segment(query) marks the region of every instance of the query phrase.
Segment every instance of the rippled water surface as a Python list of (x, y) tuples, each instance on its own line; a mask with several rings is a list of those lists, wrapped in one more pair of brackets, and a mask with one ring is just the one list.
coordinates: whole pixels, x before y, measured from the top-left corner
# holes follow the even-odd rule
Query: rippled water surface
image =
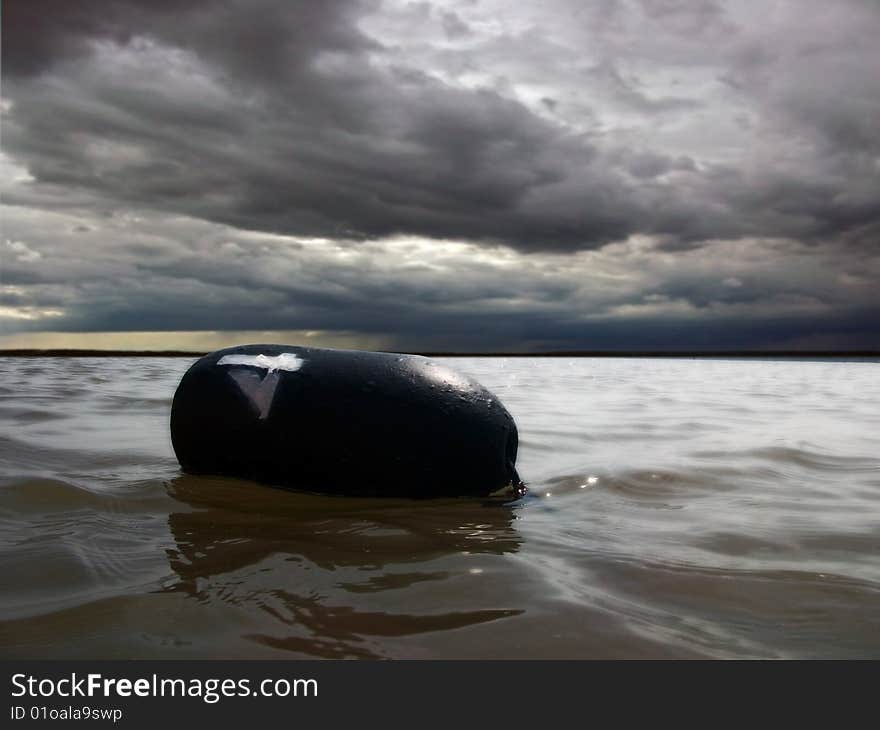
[(6, 657), (306, 657), (669, 658), (880, 657), (880, 363), (858, 362), (651, 359), (455, 358), (449, 362), (496, 392), (517, 420), (520, 432), (519, 470), (532, 492), (518, 502), (358, 500), (295, 493), (235, 480), (181, 475), (171, 447), (168, 424), (173, 389), (192, 360), (124, 358), (0, 358), (0, 551), (4, 577), (0, 603), (0, 653)]

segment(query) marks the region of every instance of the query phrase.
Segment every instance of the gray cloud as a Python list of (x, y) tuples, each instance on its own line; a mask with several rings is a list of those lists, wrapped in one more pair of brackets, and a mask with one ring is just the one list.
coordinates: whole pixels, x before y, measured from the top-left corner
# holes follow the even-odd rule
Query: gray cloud
[(18, 208), (10, 214), (6, 227), (40, 256), (38, 263), (11, 259), (6, 269), (3, 306), (16, 307), (28, 317), (18, 320), (18, 330), (107, 331), (154, 330), (308, 330), (359, 332), (399, 349), (489, 348), (535, 348), (780, 346), (791, 341), (816, 342), (847, 335), (852, 346), (870, 347), (877, 310), (874, 285), (880, 272), (880, 262), (867, 252), (846, 256), (840, 248), (817, 247), (785, 240), (740, 241), (735, 255), (726, 254), (731, 242), (719, 241), (688, 250), (665, 250), (646, 237), (576, 254), (522, 252), (467, 243), (407, 237), (368, 242), (327, 239), (301, 239), (251, 232), (188, 218), (125, 214), (99, 218), (88, 212), (41, 213)]
[[(514, 8), (505, 3), (251, 2), (43, 2), (33, 0), (3, 5), (3, 148), (11, 173), (3, 192), (9, 240), (22, 245), (3, 249), (4, 304), (18, 329), (184, 329), (315, 328), (390, 333), (404, 343), (425, 340), (428, 327), (451, 342), (494, 341), (550, 346), (653, 342), (818, 342), (849, 332), (854, 343), (877, 342), (868, 278), (876, 277), (880, 211), (880, 55), (880, 10), (865, 2), (775, 4), (651, 1), (551, 4)], [(394, 262), (407, 237), (419, 252), (402, 268)]]
[[(118, 3), (106, 14), (87, 4), (63, 4), (64, 12), (39, 14), (39, 2), (13, 4), (7, 14), (8, 94), (14, 105), (6, 123), (6, 148), (40, 181), (95, 191), (111, 199), (273, 232), (370, 238), (400, 233), (499, 241), (529, 250), (592, 248), (643, 231), (694, 241), (717, 235), (822, 236), (841, 234), (876, 214), (876, 202), (841, 195), (861, 182), (851, 177), (868, 140), (876, 144), (879, 90), (870, 73), (857, 74), (849, 52), (788, 43), (802, 67), (800, 75), (789, 66), (768, 80), (780, 62), (762, 37), (727, 42), (729, 66), (714, 69), (776, 114), (797, 118), (802, 132), (822, 135), (822, 146), (801, 162), (825, 166), (820, 183), (805, 177), (802, 169), (786, 170), (764, 163), (755, 171), (734, 159), (720, 176), (711, 160), (700, 169), (647, 143), (637, 147), (601, 134), (576, 134), (566, 124), (540, 116), (505, 88), (457, 86), (408, 62), (408, 54), (359, 30), (358, 22), (375, 9), (361, 4), (310, 3), (292, 8), (288, 3)], [(697, 115), (706, 102), (698, 97), (650, 96), (636, 73), (625, 76), (610, 48), (594, 63), (583, 64), (581, 79), (613, 109), (636, 114), (643, 124), (656, 114)], [(657, 29), (673, 40), (688, 36), (713, 40), (725, 14), (713, 4), (648, 3), (617, 7), (636, 32)], [(842, 106), (808, 92), (810, 53), (852, 93)], [(671, 63), (709, 63), (702, 45), (681, 60), (645, 37), (645, 55), (671, 55)], [(540, 50), (551, 54), (550, 24), (529, 30)], [(421, 5), (423, 15), (448, 28), (448, 16)], [(780, 103), (767, 99), (775, 85), (784, 85)], [(584, 22), (581, 38), (586, 42), (596, 31)], [(737, 38), (736, 24), (723, 25)], [(512, 42), (506, 55), (520, 51)]]

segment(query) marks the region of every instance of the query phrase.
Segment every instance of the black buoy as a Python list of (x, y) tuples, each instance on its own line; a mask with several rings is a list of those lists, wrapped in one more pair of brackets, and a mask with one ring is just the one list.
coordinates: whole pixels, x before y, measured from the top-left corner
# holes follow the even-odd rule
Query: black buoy
[(525, 490), (515, 469), (519, 436), (513, 419), (495, 395), (474, 381), (448, 367), (420, 356), (275, 345), (247, 345), (217, 351), (196, 361), (185, 374), (175, 393), (171, 415), (171, 440), (182, 469), (187, 473), (235, 476), (303, 490), (335, 494), (422, 497), (453, 496), (520, 496)]

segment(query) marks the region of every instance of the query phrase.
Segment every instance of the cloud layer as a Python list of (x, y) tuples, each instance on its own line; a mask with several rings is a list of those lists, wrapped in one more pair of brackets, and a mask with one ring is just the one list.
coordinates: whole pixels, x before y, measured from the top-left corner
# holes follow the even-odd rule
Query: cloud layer
[(3, 233), (0, 317), (12, 330), (330, 330), (381, 338), (397, 347), (471, 348), (879, 347), (876, 295), (880, 219), (880, 11), (873, 2), (681, 3), (668, 0), (543, 4), (520, 8), (503, 3), (253, 2), (29, 2), (3, 5)]

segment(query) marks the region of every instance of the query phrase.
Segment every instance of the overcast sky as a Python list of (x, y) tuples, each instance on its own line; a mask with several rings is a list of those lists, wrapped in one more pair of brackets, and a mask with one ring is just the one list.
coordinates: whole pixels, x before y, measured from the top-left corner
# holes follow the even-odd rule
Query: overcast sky
[(754, 348), (878, 348), (880, 339), (880, 6), (875, 0), (613, 0), (527, 3), (481, 0), (442, 3), (256, 0), (4, 0), (2, 12), (2, 243), (0, 247), (0, 346), (132, 343), (136, 346), (201, 348), (256, 339), (384, 349), (483, 350)]

